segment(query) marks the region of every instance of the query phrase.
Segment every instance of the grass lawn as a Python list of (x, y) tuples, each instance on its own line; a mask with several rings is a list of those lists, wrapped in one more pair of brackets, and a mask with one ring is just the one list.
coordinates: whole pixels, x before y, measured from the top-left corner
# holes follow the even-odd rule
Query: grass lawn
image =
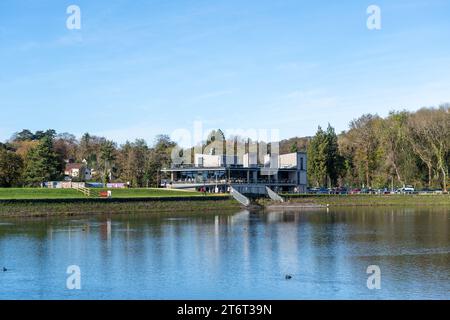
[(443, 205), (450, 206), (450, 195), (419, 195), (415, 194), (409, 195), (292, 195), (284, 194), (282, 195), (288, 202), (295, 203), (308, 203), (325, 204), (343, 206), (349, 205), (352, 206), (393, 205), (401, 205), (405, 206), (412, 205)]
[[(156, 197), (187, 197), (204, 196), (203, 193), (192, 191), (173, 190), (169, 189), (145, 188), (118, 189), (108, 189), (102, 188), (104, 189), (90, 189), (100, 191), (112, 190), (112, 198), (133, 198)], [(214, 196), (218, 196), (218, 194), (207, 193), (207, 195)]]
[[(82, 193), (72, 189), (57, 189), (35, 188), (0, 188), (0, 200), (19, 199), (63, 199), (86, 198)], [(145, 189), (112, 189), (112, 198), (134, 198), (157, 197), (177, 197), (182, 196), (186, 197), (193, 196), (203, 196), (203, 194), (198, 192), (192, 192), (176, 190), (160, 189)], [(105, 191), (109, 189), (91, 189), (97, 191)], [(209, 195), (213, 195), (217, 196), (217, 194), (207, 194)]]
[(35, 188), (0, 188), (0, 200), (19, 199), (52, 199), (75, 198), (82, 198), (84, 197), (81, 193), (71, 189), (57, 189)]

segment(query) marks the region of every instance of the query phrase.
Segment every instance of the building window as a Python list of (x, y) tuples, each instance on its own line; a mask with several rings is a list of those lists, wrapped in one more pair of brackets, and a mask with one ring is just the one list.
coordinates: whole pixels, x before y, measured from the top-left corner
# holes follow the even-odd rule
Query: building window
[(300, 161), (300, 170), (304, 170), (304, 166), (303, 159), (301, 156)]

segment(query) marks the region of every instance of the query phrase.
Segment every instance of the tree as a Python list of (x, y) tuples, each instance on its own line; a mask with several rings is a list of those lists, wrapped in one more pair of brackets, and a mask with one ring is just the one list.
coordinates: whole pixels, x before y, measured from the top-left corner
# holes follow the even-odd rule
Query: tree
[(45, 131), (36, 131), (33, 138), (35, 140), (40, 140), (45, 137), (47, 137), (51, 139), (54, 139), (56, 135), (56, 131), (52, 129), (49, 129)]
[(34, 140), (34, 135), (30, 130), (26, 129), (25, 129), (20, 132), (14, 134), (12, 138), (13, 141), (23, 141)]
[(23, 168), (23, 162), (21, 157), (12, 151), (0, 147), (0, 187), (7, 187), (18, 186), (20, 183), (21, 176)]
[(338, 138), (333, 127), (329, 123), (326, 133), (326, 166), (327, 178), (329, 182), (329, 186), (336, 186), (339, 174), (341, 171), (341, 158), (339, 154)]
[(115, 143), (111, 141), (107, 140), (101, 145), (100, 152), (100, 161), (101, 159), (100, 166), (101, 167), (103, 174), (103, 179), (104, 183), (108, 183), (112, 178), (113, 162), (116, 158), (115, 154), (116, 148)]
[(375, 173), (380, 163), (380, 151), (379, 134), (380, 130), (379, 128), (381, 119), (376, 115), (366, 114), (354, 120), (350, 123), (350, 129), (348, 133), (348, 138), (353, 151), (353, 164), (361, 182), (367, 187), (372, 187), (372, 182)]
[(202, 147), (203, 153), (216, 155), (217, 154), (222, 154), (222, 155), (226, 154), (226, 141), (225, 136), (222, 130), (218, 129), (219, 130), (213, 130), (209, 133), (205, 143), (204, 143)]
[(338, 138), (333, 127), (329, 124), (326, 132), (324, 132), (320, 126), (317, 132), (308, 145), (308, 174), (311, 182), (317, 186), (336, 186), (337, 184), (342, 165), (342, 160), (339, 151)]
[(75, 136), (71, 134), (67, 133), (61, 133), (63, 134), (59, 134), (54, 138), (53, 143), (56, 152), (64, 159), (73, 160), (77, 160), (78, 142)]
[(173, 148), (176, 147), (176, 143), (172, 141), (169, 136), (165, 135), (157, 135), (155, 142), (154, 147), (149, 150), (149, 156), (146, 167), (146, 180), (148, 185), (154, 185), (158, 187), (160, 182), (159, 170), (165, 167), (169, 167), (171, 163), (171, 153)]
[(91, 145), (91, 137), (89, 133), (84, 133), (80, 140), (79, 147), (79, 158), (89, 160), (90, 157), (93, 151), (93, 149)]
[(310, 183), (318, 187), (326, 185), (327, 171), (327, 137), (325, 133), (320, 126), (319, 126), (315, 136), (312, 139), (309, 144), (307, 153), (308, 163), (308, 176)]
[(448, 163), (446, 159), (450, 148), (450, 121), (449, 106), (447, 105), (437, 109), (433, 108), (424, 108), (418, 111), (414, 114), (410, 116), (408, 124), (409, 132), (409, 139), (414, 151), (428, 167), (428, 183), (431, 187), (433, 167), (436, 168), (441, 178), (441, 186), (445, 192), (447, 189)]
[(393, 174), (401, 185), (405, 185), (409, 181), (413, 179), (415, 160), (408, 138), (407, 124), (409, 113), (405, 111), (400, 112), (390, 112), (389, 116), (382, 122), (382, 129), (380, 133), (381, 145), (383, 147), (386, 160), (386, 167), (388, 174)]
[(117, 172), (118, 178), (122, 180), (123, 181), (130, 181), (132, 180), (132, 176), (131, 155), (132, 145), (129, 141), (125, 141), (127, 142), (121, 146), (117, 156), (116, 162), (117, 168), (118, 166)]
[(132, 181), (133, 185), (136, 185), (140, 187), (144, 187), (146, 180), (146, 163), (148, 160), (149, 153), (149, 149), (146, 143), (143, 139), (136, 139), (133, 145), (131, 156), (131, 161), (132, 175), (133, 179)]
[(292, 153), (300, 151), (298, 149), (298, 145), (297, 141), (294, 141), (291, 146), (290, 148), (290, 152)]
[(141, 187), (145, 186), (146, 182), (146, 163), (148, 159), (149, 155), (149, 149), (145, 141), (141, 139), (136, 139), (134, 143), (126, 142), (121, 148), (118, 154), (118, 158), (116, 162), (118, 169), (118, 177), (123, 181), (131, 182), (133, 186)]
[(289, 139), (281, 140), (279, 143), (279, 148), (280, 154), (284, 154), (292, 152), (303, 151), (307, 151), (307, 148), (309, 143), (311, 139), (311, 137), (295, 137)]
[(40, 140), (45, 137), (50, 137), (48, 138), (53, 139), (56, 135), (56, 131), (52, 129), (49, 129), (45, 131), (37, 131), (33, 134), (30, 130), (26, 129), (25, 129), (20, 132), (14, 134), (12, 138), (13, 141), (27, 141)]
[(81, 160), (85, 159), (88, 163), (89, 166), (99, 169), (102, 167), (102, 164), (99, 164), (101, 150), (102, 146), (106, 143), (107, 139), (103, 137), (94, 136), (89, 134), (90, 133), (85, 133), (80, 140), (78, 151), (78, 159)]
[(16, 153), (17, 154), (22, 157), (23, 160), (26, 159), (28, 154), (30, 150), (36, 147), (39, 143), (39, 141), (31, 140), (27, 140), (23, 141), (13, 141), (11, 144)]
[(31, 185), (37, 185), (47, 181), (56, 180), (61, 176), (63, 164), (62, 159), (58, 156), (53, 147), (52, 141), (50, 137), (44, 136), (36, 147), (32, 148), (28, 153), (25, 163), (24, 179), (26, 184)]

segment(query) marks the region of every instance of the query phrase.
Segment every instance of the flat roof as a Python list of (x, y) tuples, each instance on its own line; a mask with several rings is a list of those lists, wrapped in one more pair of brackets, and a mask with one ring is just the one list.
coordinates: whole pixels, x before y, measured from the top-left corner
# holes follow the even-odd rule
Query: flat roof
[(224, 171), (228, 170), (233, 171), (258, 171), (266, 169), (267, 170), (271, 170), (276, 171), (274, 170), (283, 171), (295, 171), (300, 170), (296, 167), (288, 168), (279, 168), (277, 169), (261, 167), (201, 167), (203, 168), (197, 167), (194, 167), (190, 168), (177, 168), (161, 169), (161, 171), (166, 172), (174, 171), (179, 172), (200, 171)]

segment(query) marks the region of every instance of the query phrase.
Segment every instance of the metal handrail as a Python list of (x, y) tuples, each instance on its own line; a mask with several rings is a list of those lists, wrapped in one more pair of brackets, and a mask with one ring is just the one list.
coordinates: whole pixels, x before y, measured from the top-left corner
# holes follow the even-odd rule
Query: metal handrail
[(276, 181), (272, 180), (271, 181), (267, 180), (257, 180), (256, 182), (252, 181), (248, 181), (245, 179), (216, 179), (218, 180), (213, 179), (210, 179), (206, 180), (200, 180), (182, 181), (184, 180), (169, 181), (165, 182), (168, 184), (172, 183), (173, 184), (200, 184), (204, 183), (213, 184), (215, 183), (220, 184), (291, 184), (293, 185), (298, 183), (294, 180), (281, 180)]
[(249, 206), (250, 204), (250, 200), (245, 196), (233, 188), (230, 189), (230, 193), (233, 197), (233, 198), (245, 206)]

